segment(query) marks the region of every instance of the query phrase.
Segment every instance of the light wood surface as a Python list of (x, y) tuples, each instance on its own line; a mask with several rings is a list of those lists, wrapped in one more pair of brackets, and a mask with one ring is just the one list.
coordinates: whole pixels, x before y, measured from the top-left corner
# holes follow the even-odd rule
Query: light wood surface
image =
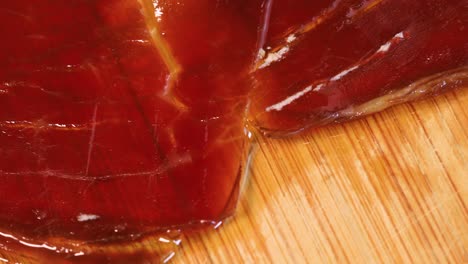
[(243, 195), (236, 215), (217, 230), (190, 236), (184, 241), (173, 262), (178, 263), (468, 263), (468, 214), (466, 205), (468, 194), (468, 89), (461, 89), (438, 97), (395, 107), (379, 114), (345, 124), (326, 127), (309, 131), (297, 137), (283, 140), (262, 139), (259, 144), (249, 183)]

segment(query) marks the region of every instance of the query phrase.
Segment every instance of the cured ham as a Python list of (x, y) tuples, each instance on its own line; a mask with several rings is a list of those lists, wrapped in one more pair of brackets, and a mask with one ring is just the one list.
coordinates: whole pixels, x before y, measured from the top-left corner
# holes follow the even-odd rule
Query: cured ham
[[(244, 124), (247, 85), (244, 77), (253, 61), (257, 34), (255, 22), (258, 16), (248, 2), (185, 1), (179, 4), (172, 1), (157, 2), (129, 0), (67, 1), (20, 1), (6, 1), (0, 4), (1, 34), (5, 37), (0, 45), (0, 238), (11, 244), (46, 245), (37, 247), (44, 251), (57, 252), (67, 257), (85, 258), (79, 253), (100, 249), (93, 241), (117, 244), (152, 234), (165, 234), (168, 229), (188, 228), (219, 221), (233, 214), (239, 191), (239, 183), (248, 150)], [(95, 247), (87, 251), (75, 246), (78, 240)], [(168, 14), (161, 18), (160, 13)]]
[(346, 120), (379, 111), (392, 105), (457, 87), (468, 80), (468, 4), (464, 1), (439, 0), (419, 1), (394, 1), (330, 0), (326, 1), (273, 1), (268, 19), (269, 24), (254, 72), (255, 79), (251, 113), (255, 124), (268, 134), (283, 135), (299, 131), (305, 128)]
[[(394, 104), (463, 85), (468, 80), (468, 9), (465, 1), (447, 0), (412, 1), (358, 0), (313, 1), (259, 0), (222, 1), (206, 0), (99, 0), (93, 1), (17, 0), (0, 3), (0, 32), (4, 37), (0, 45), (0, 243), (7, 249), (47, 258), (70, 259), (84, 262), (143, 261), (147, 258), (165, 258), (178, 243), (177, 234), (186, 230), (216, 224), (234, 213), (242, 178), (245, 173), (252, 133), (258, 130), (269, 135), (285, 135), (309, 127), (352, 118), (377, 111)], [(153, 248), (141, 248), (141, 241), (149, 237), (159, 237)], [(139, 253), (111, 249), (132, 245)]]

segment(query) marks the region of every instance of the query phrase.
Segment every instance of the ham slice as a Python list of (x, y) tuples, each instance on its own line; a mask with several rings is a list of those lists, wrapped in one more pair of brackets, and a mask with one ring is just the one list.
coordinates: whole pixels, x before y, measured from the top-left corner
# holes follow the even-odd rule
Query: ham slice
[(233, 214), (239, 191), (239, 179), (243, 173), (249, 147), (244, 125), (247, 86), (246, 77), (253, 62), (256, 46), (256, 23), (261, 6), (253, 1), (235, 1), (221, 2), (204, 0), (176, 2), (126, 0), (66, 1), (44, 0), (40, 1), (19, 0), (0, 3), (0, 33), (6, 37), (0, 43), (0, 233), (7, 242), (34, 245), (50, 244), (41, 249), (66, 248), (59, 252), (70, 258), (84, 250), (75, 246), (77, 241), (85, 242), (102, 241), (112, 244), (131, 241), (149, 234), (165, 234), (168, 229), (190, 228), (219, 221)]
[(264, 41), (253, 75), (255, 79), (251, 113), (253, 122), (267, 134), (283, 135), (300, 131), (306, 128), (349, 119), (379, 111), (392, 105), (457, 87), (468, 81), (468, 5), (466, 1), (452, 0), (409, 1), (399, 0), (392, 1), (332, 0), (326, 1), (273, 1), (268, 19), (270, 30), (264, 33)]

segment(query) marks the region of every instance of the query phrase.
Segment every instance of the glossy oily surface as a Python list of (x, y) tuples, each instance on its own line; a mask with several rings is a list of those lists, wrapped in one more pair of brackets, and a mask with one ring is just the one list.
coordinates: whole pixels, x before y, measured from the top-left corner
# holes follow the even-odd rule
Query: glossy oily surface
[[(0, 4), (0, 33), (8, 37), (0, 45), (0, 247), (8, 251), (17, 251), (65, 262), (143, 262), (147, 260), (171, 258), (182, 232), (207, 225), (216, 225), (234, 213), (242, 176), (246, 170), (250, 139), (256, 128), (265, 133), (285, 134), (335, 119), (345, 119), (377, 111), (395, 103), (419, 97), (424, 94), (458, 86), (466, 80), (467, 52), (466, 15), (464, 1), (322, 1), (316, 4), (305, 1), (200, 1), (101, 0), (97, 1), (19, 0)], [(397, 10), (406, 10), (398, 16), (393, 15)], [(350, 106), (361, 107), (355, 111), (348, 110)]]
[[(249, 21), (239, 19), (237, 11), (250, 12), (250, 6), (243, 4), (219, 4), (215, 11), (210, 11), (210, 1), (187, 1), (183, 4), (168, 2), (157, 7), (170, 14), (162, 20), (155, 15), (153, 3), (145, 1), (50, 1), (12, 1), (1, 4), (1, 34), (10, 36), (0, 43), (0, 153), (0, 228), (6, 244), (20, 244), (60, 253), (67, 257), (77, 256), (78, 260), (87, 252), (75, 247), (76, 243), (117, 243), (131, 241), (146, 235), (162, 232), (165, 237), (166, 229), (186, 228), (219, 221), (232, 214), (237, 200), (239, 181), (248, 149), (243, 118), (245, 107), (241, 77), (252, 62), (255, 45), (256, 26), (248, 26)], [(207, 25), (222, 18), (224, 22), (215, 30)], [(191, 35), (185, 33), (190, 26), (193, 30)], [(54, 241), (64, 238), (70, 241)]]
[(410, 100), (416, 97), (451, 89), (468, 79), (468, 6), (465, 0), (393, 1), (330, 0), (326, 1), (273, 1), (269, 18), (270, 23), (269, 30), (264, 35), (265, 44), (255, 68), (255, 92), (252, 98), (252, 120), (265, 132), (279, 135), (297, 131), (310, 127), (348, 119), (380, 110), (393, 104)]

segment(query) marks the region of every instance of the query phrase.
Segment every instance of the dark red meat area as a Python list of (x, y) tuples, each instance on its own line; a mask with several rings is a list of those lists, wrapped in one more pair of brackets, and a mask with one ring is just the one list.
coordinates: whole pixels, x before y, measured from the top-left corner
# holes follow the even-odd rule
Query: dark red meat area
[[(168, 1), (161, 4), (168, 15), (158, 22), (159, 34), (164, 36), (174, 58), (180, 66), (180, 73), (172, 73), (154, 44), (140, 2), (131, 0), (95, 1), (72, 0), (68, 1), (3, 1), (0, 5), (0, 31), (3, 37), (0, 47), (0, 228), (34, 237), (61, 236), (90, 240), (108, 237), (118, 227), (123, 232), (131, 233), (221, 219), (232, 213), (238, 195), (238, 183), (247, 142), (244, 136), (243, 114), (245, 110), (245, 81), (240, 78), (252, 63), (255, 46), (257, 16), (254, 1), (235, 1), (223, 2), (196, 0), (178, 4)], [(90, 224), (89, 216), (97, 218)]]
[[(266, 53), (256, 65), (254, 91), (252, 98), (252, 119), (265, 133), (283, 134), (300, 130), (306, 127), (321, 125), (350, 117), (343, 117), (340, 113), (403, 88), (425, 77), (458, 69), (457, 78), (452, 83), (466, 81), (468, 76), (468, 2), (459, 0), (395, 1), (378, 0), (368, 1), (356, 0), (296, 1), (274, 1), (271, 11), (269, 30), (264, 39), (264, 49)], [(422, 90), (453, 88), (442, 77), (439, 82), (430, 82), (431, 87), (414, 87)], [(389, 104), (389, 102), (383, 101), (376, 103)], [(355, 115), (367, 114), (355, 112)], [(398, 100), (405, 101), (405, 97)]]

